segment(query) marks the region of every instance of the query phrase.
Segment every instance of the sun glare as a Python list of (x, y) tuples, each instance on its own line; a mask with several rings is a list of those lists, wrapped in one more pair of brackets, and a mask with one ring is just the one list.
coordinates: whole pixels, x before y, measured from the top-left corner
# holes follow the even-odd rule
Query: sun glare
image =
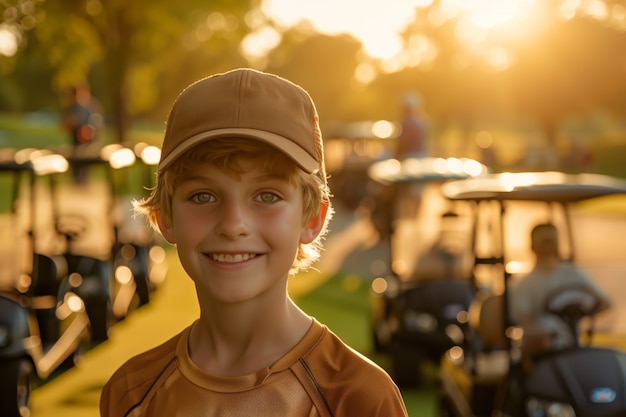
[(265, 0), (262, 7), (265, 13), (273, 18), (277, 23), (286, 27), (291, 27), (305, 20), (310, 21), (314, 28), (322, 33), (333, 34), (347, 33), (353, 35), (363, 43), (363, 48), (368, 55), (378, 58), (389, 58), (399, 53), (404, 48), (398, 32), (413, 20), (415, 8), (429, 6), (433, 0), (388, 0), (384, 2), (377, 0), (320, 0), (316, 1), (298, 0)]
[(489, 0), (478, 2), (460, 2), (466, 6), (464, 12), (467, 18), (478, 26), (487, 29), (495, 27), (503, 24), (507, 24), (513, 21), (526, 18), (535, 1), (533, 0), (501, 1), (500, 0)]
[[(430, 7), (429, 19), (433, 25), (440, 25), (452, 19), (457, 19), (456, 36), (469, 52), (480, 56), (496, 70), (505, 70), (514, 59), (506, 49), (487, 45), (491, 32), (497, 37), (501, 37), (503, 30), (510, 37), (528, 35), (528, 19), (534, 10), (536, 0), (442, 0), (436, 4), (431, 0), (388, 0), (384, 2), (377, 0), (321, 0), (314, 2), (303, 0), (263, 0), (262, 9), (279, 27), (290, 28), (307, 21), (317, 31), (331, 35), (345, 33), (349, 34), (361, 41), (365, 53), (372, 59), (379, 60), (381, 69), (386, 72), (398, 71), (406, 67), (427, 66), (435, 60), (439, 53), (438, 47), (429, 37), (419, 33), (412, 35), (405, 44), (399, 34), (415, 19), (416, 10)], [(272, 39), (264, 41), (258, 36), (249, 45), (256, 45), (256, 51), (266, 50), (279, 41), (272, 32)], [(371, 72), (364, 73), (363, 66), (358, 75), (359, 80), (372, 80)], [(258, 47), (263, 41), (267, 47)]]
[[(406, 42), (399, 36), (415, 18), (417, 11), (426, 10), (428, 24), (436, 27), (454, 20), (456, 37), (465, 50), (466, 55), (481, 59), (497, 71), (503, 71), (509, 68), (515, 60), (515, 49), (519, 44), (533, 42), (543, 29), (552, 23), (554, 18), (570, 19), (578, 15), (586, 15), (621, 30), (626, 29), (626, 8), (603, 0), (560, 0), (556, 4), (539, 0), (426, 0), (317, 0), (263, 0), (261, 10), (280, 28), (290, 28), (306, 22), (316, 31), (332, 35), (347, 33), (361, 41), (366, 56), (379, 62), (379, 68), (386, 72), (395, 72), (407, 67), (429, 66), (439, 54), (438, 45), (425, 33), (413, 32)], [(256, 45), (257, 55), (279, 43), (280, 33), (265, 31), (271, 39), (250, 39), (250, 46)], [(361, 82), (371, 81), (375, 76), (371, 63), (364, 60), (355, 75)], [(456, 57), (458, 66), (463, 66), (468, 57)]]

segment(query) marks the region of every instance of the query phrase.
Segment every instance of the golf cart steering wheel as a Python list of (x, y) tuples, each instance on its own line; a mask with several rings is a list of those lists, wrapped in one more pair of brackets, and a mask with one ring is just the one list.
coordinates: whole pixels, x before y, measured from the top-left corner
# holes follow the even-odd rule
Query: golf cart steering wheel
[(559, 288), (546, 297), (545, 311), (560, 317), (580, 318), (593, 315), (597, 312), (600, 302), (599, 298), (592, 291), (589, 287), (580, 283), (569, 284)]
[(578, 337), (578, 324), (582, 318), (593, 316), (599, 311), (601, 302), (597, 295), (587, 286), (580, 283), (568, 284), (559, 288), (548, 295), (544, 308), (545, 311), (558, 317), (566, 323), (576, 338)]

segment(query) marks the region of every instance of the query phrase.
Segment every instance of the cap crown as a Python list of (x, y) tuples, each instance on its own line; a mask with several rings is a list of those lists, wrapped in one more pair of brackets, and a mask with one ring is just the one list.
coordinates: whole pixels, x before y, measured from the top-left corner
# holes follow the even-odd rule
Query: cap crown
[(322, 140), (318, 120), (318, 115), (313, 102), (307, 92), (295, 84), (278, 76), (246, 68), (242, 68), (205, 78), (192, 84), (181, 93), (173, 105), (168, 118), (159, 167), (159, 171), (166, 169), (172, 162), (189, 149), (204, 141), (216, 138), (239, 137), (255, 139), (268, 143), (288, 155), (304, 170), (311, 173), (324, 169)]

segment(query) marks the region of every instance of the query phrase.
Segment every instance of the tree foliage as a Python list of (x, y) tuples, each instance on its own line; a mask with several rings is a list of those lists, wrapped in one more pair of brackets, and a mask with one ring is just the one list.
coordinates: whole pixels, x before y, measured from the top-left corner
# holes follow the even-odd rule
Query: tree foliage
[[(35, 1), (27, 0), (5, 1), (3, 10), (24, 10), (23, 3), (30, 3), (29, 14), (36, 17), (36, 24), (22, 30), (23, 49), (17, 58), (10, 78), (20, 81), (25, 96), (35, 96), (38, 92), (23, 82), (44, 76), (49, 85), (47, 89), (58, 93), (71, 84), (87, 81), (92, 85), (92, 91), (104, 104), (118, 141), (124, 141), (132, 118), (152, 113), (160, 99), (173, 96), (172, 90), (178, 91), (200, 73), (204, 75), (232, 65), (239, 43), (248, 31), (244, 17), (253, 2), (246, 0), (235, 1), (215, 0), (209, 3), (199, 0), (170, 1), (166, 0), (41, 0)], [(32, 104), (12, 102), (23, 105), (22, 109), (33, 109)], [(32, 59), (39, 64), (39, 68), (28, 64)]]
[(609, 108), (616, 99), (626, 93), (626, 61), (619, 62), (626, 40), (625, 34), (594, 22), (589, 19), (579, 18), (553, 25), (543, 36), (540, 43), (521, 51), (518, 62), (510, 71), (510, 81), (514, 97), (520, 111), (533, 116), (543, 125), (552, 141), (554, 130), (562, 120), (569, 116), (584, 116), (599, 108)]
[[(567, 117), (584, 115), (600, 107), (624, 113), (626, 92), (626, 66), (623, 56), (625, 30), (582, 15), (566, 21), (553, 20), (552, 24), (533, 39), (515, 47), (515, 58), (507, 68), (496, 69), (464, 46), (458, 36), (459, 16), (435, 23), (430, 17), (443, 2), (436, 1), (429, 7), (416, 9), (414, 21), (403, 33), (407, 49), (417, 36), (429, 40), (437, 49), (436, 59), (386, 73), (379, 62), (364, 55), (358, 40), (347, 35), (333, 36), (319, 34), (304, 26), (286, 29), (274, 26), (283, 39), (258, 67), (286, 77), (304, 86), (316, 101), (322, 120), (356, 120), (398, 117), (403, 94), (417, 90), (424, 99), (428, 113), (439, 124), (453, 123), (468, 126), (486, 117), (514, 116), (533, 118), (550, 133)], [(0, 56), (0, 110), (21, 110), (54, 109), (59, 107), (58, 95), (65, 86), (84, 80), (89, 81), (93, 92), (103, 103), (117, 140), (123, 141), (132, 121), (139, 118), (162, 121), (173, 100), (182, 88), (198, 78), (239, 66), (255, 66), (240, 53), (241, 42), (254, 28), (249, 19), (262, 0), (132, 0), (0, 0), (3, 25), (18, 31), (20, 52), (13, 56)], [(372, 82), (364, 84), (355, 81), (354, 72), (364, 61), (381, 70)], [(489, 46), (508, 48), (507, 39), (494, 36)], [(620, 0), (604, 0), (607, 5), (620, 6)], [(271, 17), (265, 17), (265, 24), (272, 25)]]

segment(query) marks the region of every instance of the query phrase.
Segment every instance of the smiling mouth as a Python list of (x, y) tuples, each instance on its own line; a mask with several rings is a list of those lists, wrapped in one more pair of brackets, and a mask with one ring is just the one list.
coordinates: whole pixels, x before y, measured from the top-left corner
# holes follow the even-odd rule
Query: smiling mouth
[(225, 254), (211, 253), (209, 257), (215, 261), (230, 263), (236, 263), (246, 261), (254, 258), (257, 254)]

